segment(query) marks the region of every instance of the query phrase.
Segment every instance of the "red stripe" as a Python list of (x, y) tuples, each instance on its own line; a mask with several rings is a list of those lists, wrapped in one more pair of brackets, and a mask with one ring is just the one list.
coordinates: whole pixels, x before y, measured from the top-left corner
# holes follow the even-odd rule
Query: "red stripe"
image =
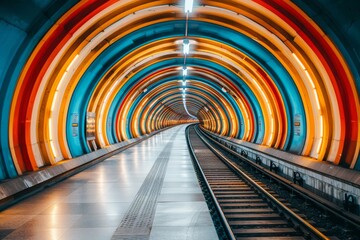
[(30, 130), (30, 121), (35, 98), (42, 79), (46, 70), (51, 63), (58, 52), (71, 37), (73, 33), (79, 29), (83, 24), (96, 14), (116, 1), (98, 0), (92, 0), (82, 4), (75, 10), (65, 19), (56, 28), (48, 38), (44, 40), (44, 42), (41, 48), (34, 57), (27, 71), (20, 89), (14, 115), (14, 146), (20, 146), (20, 151), (17, 151), (16, 156), (22, 171), (36, 170), (36, 165), (31, 147)]

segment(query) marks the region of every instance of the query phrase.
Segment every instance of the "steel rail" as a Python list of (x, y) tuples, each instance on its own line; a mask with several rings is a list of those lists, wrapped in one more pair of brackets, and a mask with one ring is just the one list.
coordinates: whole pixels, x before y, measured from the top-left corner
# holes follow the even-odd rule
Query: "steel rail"
[(279, 183), (291, 190), (295, 192), (302, 197), (311, 202), (325, 211), (332, 214), (353, 227), (360, 230), (360, 218), (353, 214), (345, 212), (336, 205), (329, 201), (298, 185), (297, 185), (284, 177), (278, 175), (265, 168), (264, 166), (260, 166), (253, 161), (246, 158), (224, 144), (220, 143), (213, 139), (213, 136), (209, 133), (200, 128), (200, 131), (211, 141), (215, 144), (234, 155), (236, 157), (247, 163), (252, 167), (256, 169)]
[(191, 125), (186, 128), (186, 135), (187, 143), (191, 153), (191, 155), (195, 161), (206, 186), (210, 194), (216, 209), (222, 222), (227, 234), (229, 239), (232, 240), (236, 240), (236, 238), (233, 233), (231, 228), (227, 221), (227, 220), (218, 202), (214, 193), (211, 188), (209, 183), (208, 182), (197, 158), (195, 154), (194, 148), (192, 147), (190, 137), (189, 131), (190, 127), (194, 127)]
[(312, 235), (318, 239), (326, 240), (330, 239), (309, 223), (298, 215), (285, 205), (278, 200), (262, 187), (258, 184), (245, 173), (235, 164), (225, 156), (218, 150), (211, 145), (203, 136), (199, 131), (196, 126), (195, 130), (201, 140), (220, 158), (225, 162), (240, 175), (250, 184), (255, 188), (258, 189), (261, 194), (267, 198), (281, 210), (283, 214), (285, 214), (292, 219), (305, 235)]

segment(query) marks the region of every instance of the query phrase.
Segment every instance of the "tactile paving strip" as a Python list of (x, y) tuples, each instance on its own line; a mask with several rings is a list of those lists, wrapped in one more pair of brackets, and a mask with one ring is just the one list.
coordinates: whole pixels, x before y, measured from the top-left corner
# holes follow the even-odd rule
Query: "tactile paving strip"
[(160, 193), (166, 172), (167, 166), (169, 160), (173, 142), (179, 130), (171, 136), (170, 140), (159, 155), (147, 176), (122, 220), (120, 224), (112, 236), (112, 240), (145, 240), (149, 238), (152, 225), (155, 214), (157, 198)]

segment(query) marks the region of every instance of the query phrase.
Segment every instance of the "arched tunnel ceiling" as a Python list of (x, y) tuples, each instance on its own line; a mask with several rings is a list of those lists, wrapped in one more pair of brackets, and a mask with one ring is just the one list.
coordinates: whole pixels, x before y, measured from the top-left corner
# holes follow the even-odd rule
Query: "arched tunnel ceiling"
[[(0, 1), (0, 37), (2, 41), (0, 63), (1, 89), (1, 145), (0, 178), (5, 179), (90, 152), (94, 145), (100, 148), (177, 124), (199, 121), (204, 128), (216, 133), (351, 168), (360, 169), (359, 149), (360, 143), (359, 110), (359, 45), (360, 41), (358, 12), (360, 8), (358, 1), (287, 1), (269, 0), (239, 1), (194, 1), (192, 13), (184, 13), (184, 1), (117, 1), (113, 0), (81, 1), (8, 1)], [(183, 53), (184, 45), (190, 42), (189, 53)], [(184, 77), (183, 68), (188, 71)]]

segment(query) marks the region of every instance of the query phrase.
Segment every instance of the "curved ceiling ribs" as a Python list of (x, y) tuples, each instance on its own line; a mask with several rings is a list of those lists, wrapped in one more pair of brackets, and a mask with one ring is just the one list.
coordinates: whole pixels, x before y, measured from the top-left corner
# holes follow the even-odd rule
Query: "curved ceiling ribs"
[[(359, 69), (354, 69), (354, 61), (346, 51), (352, 51), (344, 46), (339, 46), (330, 38), (331, 30), (322, 28), (301, 9), (302, 1), (297, 5), (287, 1), (267, 0), (241, 1), (205, 0), (197, 2), (187, 24), (187, 36), (190, 40), (190, 53), (186, 56), (187, 76), (184, 84), (182, 71), (184, 61), (183, 44), (185, 25), (183, 3), (169, 0), (147, 1), (99, 1), (68, 1), (67, 5), (58, 6), (57, 19), (45, 19), (31, 26), (37, 34), (24, 36), (23, 50), (31, 49), (17, 55), (19, 65), (15, 68), (8, 68), (9, 84), (1, 86), (1, 91), (12, 98), (4, 100), (2, 120), (9, 125), (7, 136), (0, 139), (2, 148), (1, 178), (6, 178), (87, 153), (93, 148), (86, 136), (86, 113), (95, 113), (95, 144), (100, 148), (177, 124), (197, 121), (211, 131), (221, 134), (354, 168), (358, 167), (360, 142), (358, 85), (355, 80)], [(15, 32), (12, 37), (21, 38)], [(190, 115), (197, 116), (196, 121)]]

